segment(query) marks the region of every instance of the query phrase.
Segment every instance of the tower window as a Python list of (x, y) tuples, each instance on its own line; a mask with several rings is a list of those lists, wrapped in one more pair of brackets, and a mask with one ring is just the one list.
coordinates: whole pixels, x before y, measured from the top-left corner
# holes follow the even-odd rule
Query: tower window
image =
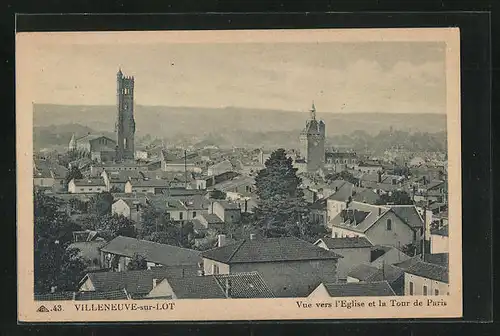
[(392, 221), (391, 219), (387, 219), (386, 224), (386, 229), (387, 231), (391, 231), (392, 229)]

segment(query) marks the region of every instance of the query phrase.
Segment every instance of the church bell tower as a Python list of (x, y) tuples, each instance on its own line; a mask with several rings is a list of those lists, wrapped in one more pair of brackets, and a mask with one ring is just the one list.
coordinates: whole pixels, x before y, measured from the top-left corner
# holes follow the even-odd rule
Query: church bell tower
[(300, 135), (301, 153), (306, 162), (308, 172), (315, 172), (324, 167), (325, 157), (325, 123), (321, 120), (316, 120), (316, 109), (313, 101), (310, 113), (310, 119), (306, 121), (306, 125)]
[(117, 74), (117, 107), (118, 113), (115, 131), (117, 135), (117, 161), (129, 160), (133, 160), (135, 152), (134, 143), (135, 128), (134, 111), (134, 76), (124, 76), (120, 68)]

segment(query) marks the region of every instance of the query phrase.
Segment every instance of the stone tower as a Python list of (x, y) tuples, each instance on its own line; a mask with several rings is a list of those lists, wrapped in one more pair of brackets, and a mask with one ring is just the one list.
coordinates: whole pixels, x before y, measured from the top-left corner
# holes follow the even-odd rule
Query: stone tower
[(322, 168), (323, 168), (325, 160), (325, 123), (321, 120), (316, 120), (316, 109), (313, 101), (311, 111), (310, 120), (307, 120), (306, 125), (300, 135), (301, 153), (306, 162), (308, 172), (315, 172)]
[(129, 160), (133, 160), (135, 152), (134, 143), (135, 128), (134, 111), (134, 77), (124, 76), (120, 68), (117, 74), (117, 107), (118, 113), (116, 125), (117, 143), (117, 161)]

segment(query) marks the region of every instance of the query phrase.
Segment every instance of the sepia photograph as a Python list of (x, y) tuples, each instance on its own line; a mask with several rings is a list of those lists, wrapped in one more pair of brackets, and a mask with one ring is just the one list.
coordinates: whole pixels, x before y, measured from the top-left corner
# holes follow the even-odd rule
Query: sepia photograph
[(16, 35), (18, 191), (18, 277), (19, 319), (25, 321), (140, 321), (309, 319), (419, 317), (460, 317), (462, 312), (461, 239), (459, 36), (458, 29), (370, 29), (234, 31), (72, 32), (20, 33)]

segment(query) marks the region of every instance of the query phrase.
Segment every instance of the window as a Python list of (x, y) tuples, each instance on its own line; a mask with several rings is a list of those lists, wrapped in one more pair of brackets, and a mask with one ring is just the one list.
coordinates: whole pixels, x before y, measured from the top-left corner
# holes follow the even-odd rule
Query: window
[(80, 188), (80, 191), (84, 191), (84, 188)]
[(94, 188), (89, 188), (89, 191), (92, 191), (93, 189)]
[(219, 269), (218, 265), (214, 264), (212, 266), (212, 274), (219, 274)]
[(436, 296), (439, 295), (439, 290), (437, 289), (435, 289), (434, 293)]
[(183, 214), (181, 211), (179, 214), (179, 219), (182, 220), (183, 220)]
[(338, 233), (336, 232), (334, 232), (334, 238), (338, 238)]
[(97, 191), (100, 191), (101, 189), (102, 188), (97, 188)]
[(391, 219), (387, 219), (386, 224), (386, 229), (387, 231), (391, 231), (392, 229), (392, 221)]
[(195, 218), (197, 214), (196, 211), (193, 211), (193, 213), (192, 217)]
[(423, 295), (426, 296), (427, 294), (427, 287), (425, 284), (423, 287)]
[(409, 295), (413, 295), (414, 293), (414, 286), (413, 282), (409, 282)]

